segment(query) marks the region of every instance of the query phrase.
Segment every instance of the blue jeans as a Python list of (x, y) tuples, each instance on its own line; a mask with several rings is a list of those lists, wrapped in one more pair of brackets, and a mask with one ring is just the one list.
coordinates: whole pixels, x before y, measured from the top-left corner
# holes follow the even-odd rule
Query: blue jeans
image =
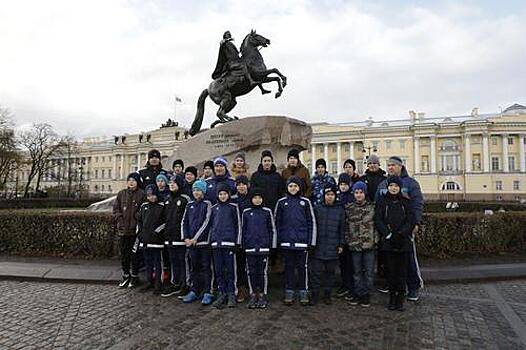
[(351, 251), (354, 271), (353, 275), (354, 285), (354, 289), (353, 294), (358, 297), (361, 297), (365, 295), (369, 294), (372, 289), (373, 285), (374, 262), (375, 260), (375, 250), (365, 250), (361, 251)]

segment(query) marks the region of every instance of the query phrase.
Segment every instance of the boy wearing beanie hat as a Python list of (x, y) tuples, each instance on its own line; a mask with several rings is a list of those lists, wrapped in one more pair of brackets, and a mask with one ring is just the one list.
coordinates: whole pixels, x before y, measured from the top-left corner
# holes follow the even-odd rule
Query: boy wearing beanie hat
[(347, 173), (343, 173), (339, 175), (338, 180), (337, 202), (342, 205), (346, 205), (354, 200), (354, 198), (352, 194), (351, 187), (352, 183), (351, 178)]
[(174, 174), (179, 175), (183, 175), (184, 163), (182, 159), (176, 159), (172, 164), (172, 169)]
[(214, 159), (214, 176), (206, 181), (208, 187), (207, 190), (206, 197), (204, 197), (214, 205), (217, 201), (217, 188), (219, 184), (223, 183), (229, 187), (231, 195), (234, 195), (236, 192), (236, 187), (234, 179), (232, 179), (228, 171), (227, 166), (227, 160), (222, 157), (218, 157)]
[(184, 174), (184, 183), (182, 189), (182, 193), (186, 194), (189, 198), (193, 199), (192, 192), (192, 188), (193, 184), (197, 178), (197, 168), (193, 166), (190, 166), (185, 169)]
[(248, 305), (248, 309), (265, 308), (268, 306), (268, 279), (267, 274), (269, 258), (271, 248), (276, 248), (277, 240), (277, 235), (272, 210), (264, 206), (264, 194), (262, 189), (254, 188), (251, 194), (251, 206), (243, 211), (242, 216), (242, 248), (246, 255), (246, 272), (249, 285), (250, 297)]
[(347, 298), (351, 305), (359, 305), (366, 307), (370, 307), (370, 296), (373, 286), (374, 263), (376, 246), (378, 239), (378, 235), (374, 225), (374, 208), (373, 204), (367, 201), (367, 186), (364, 182), (358, 181), (353, 184), (352, 189), (355, 201), (345, 206), (346, 216), (345, 234), (346, 242), (351, 253), (353, 272), (353, 279), (354, 289), (351, 297)]
[[(239, 211), (241, 215), (244, 210), (250, 207), (249, 182), (248, 178), (244, 175), (238, 175), (235, 180), (237, 192), (238, 193), (232, 196), (232, 201), (238, 205)], [(238, 289), (237, 296), (237, 303), (245, 302), (244, 301), (247, 296), (248, 287), (248, 283), (245, 272), (238, 275), (237, 284)], [(242, 250), (236, 254), (236, 258), (237, 268), (240, 271), (245, 271), (246, 256), (243, 250)]]
[(190, 292), (183, 297), (183, 303), (190, 303), (196, 300), (201, 296), (203, 305), (210, 305), (214, 299), (211, 293), (212, 272), (211, 267), (211, 252), (209, 242), (209, 225), (212, 212), (212, 205), (209, 201), (204, 199), (207, 188), (206, 182), (202, 180), (197, 180), (193, 185), (193, 196), (195, 200), (187, 203), (182, 223), (182, 237), (186, 244), (188, 250), (187, 259), (189, 258), (190, 274), (190, 281), (191, 287)]
[(213, 177), (214, 173), (214, 162), (210, 160), (209, 160), (205, 162), (203, 166), (203, 172), (202, 179), (206, 181), (207, 180)]
[(141, 291), (142, 292), (153, 290), (155, 294), (161, 294), (162, 260), (161, 256), (164, 245), (164, 237), (163, 232), (165, 225), (165, 216), (164, 203), (158, 201), (159, 196), (159, 192), (155, 184), (150, 184), (145, 188), (147, 202), (143, 203), (140, 209), (138, 216), (137, 229), (139, 242), (139, 247), (143, 249), (143, 253), (146, 270), (145, 272), (148, 283)]
[(310, 176), (309, 171), (301, 162), (299, 158), (299, 151), (296, 149), (291, 149), (288, 153), (287, 162), (288, 160), (287, 166), (282, 172), (282, 177), (285, 182), (292, 176), (298, 176), (302, 179), (304, 184), (303, 193), (306, 197), (310, 198), (312, 194), (312, 185)]
[(141, 178), (141, 186), (140, 188), (144, 189), (150, 184), (156, 184), (156, 179), (157, 175), (162, 174), (166, 176), (168, 175), (168, 172), (162, 168), (161, 159), (161, 155), (159, 151), (155, 149), (148, 151), (148, 160), (144, 168), (138, 171)]
[[(335, 184), (326, 184), (323, 190), (324, 202), (320, 205), (314, 207), (317, 226), (317, 241), (311, 261), (311, 285), (312, 289), (311, 302), (313, 305), (317, 303), (320, 295), (320, 290), (323, 286), (323, 297), (324, 301), (327, 305), (332, 303), (331, 295), (334, 284), (336, 267), (338, 263), (338, 258), (343, 249), (344, 243), (344, 238), (345, 212), (342, 205), (336, 203), (336, 196), (337, 188)], [(325, 281), (322, 287), (322, 280)]]
[(210, 238), (214, 267), (214, 271), (218, 286), (219, 292), (216, 300), (213, 304), (214, 307), (221, 309), (226, 303), (229, 308), (236, 306), (237, 280), (235, 248), (241, 244), (241, 220), (238, 205), (230, 201), (230, 190), (227, 184), (221, 183), (217, 187), (217, 202), (212, 208)]
[(168, 177), (164, 174), (158, 174), (156, 178), (156, 184), (159, 191), (159, 201), (163, 202), (167, 200), (168, 199), (170, 195), (170, 191), (168, 187)]
[(181, 175), (171, 175), (169, 182), (169, 187), (170, 193), (169, 197), (165, 202), (166, 219), (165, 234), (165, 245), (169, 255), (170, 271), (170, 282), (163, 290), (160, 296), (167, 297), (177, 294), (185, 294), (189, 292), (186, 273), (186, 263), (185, 259), (186, 251), (186, 246), (181, 234), (182, 233), (181, 226), (186, 206), (190, 200), (188, 196), (182, 193), (181, 189), (183, 186), (183, 179)]
[(312, 181), (312, 195), (311, 200), (314, 205), (321, 205), (324, 201), (324, 189), (327, 184), (332, 185), (336, 185), (334, 178), (330, 176), (326, 169), (327, 167), (325, 159), (318, 159), (316, 162), (316, 172), (313, 176)]
[(112, 218), (116, 225), (119, 238), (119, 243), (122, 271), (122, 279), (119, 284), (119, 288), (134, 287), (138, 284), (138, 273), (136, 255), (132, 252), (136, 237), (136, 230), (137, 222), (136, 215), (141, 205), (144, 201), (144, 192), (139, 188), (140, 178), (139, 173), (130, 173), (127, 178), (127, 188), (120, 191), (117, 195), (113, 205)]
[(387, 276), (390, 296), (388, 307), (389, 310), (393, 310), (404, 311), (403, 303), (404, 304), (408, 271), (409, 256), (411, 252), (412, 240), (412, 233), (415, 222), (413, 210), (410, 205), (409, 200), (402, 195), (401, 190), (403, 183), (401, 177), (394, 175), (390, 175), (387, 179), (387, 192), (379, 197), (376, 204), (375, 224), (380, 236), (380, 249), (386, 252), (386, 266), (388, 270)]
[(309, 304), (307, 279), (308, 273), (308, 249), (312, 249), (316, 244), (317, 231), (316, 222), (313, 207), (310, 201), (307, 197), (302, 196), (302, 191), (305, 185), (302, 179), (297, 176), (291, 176), (287, 182), (287, 192), (286, 196), (280, 199), (276, 205), (275, 214), (276, 225), (278, 241), (278, 245), (283, 254), (284, 260), (286, 281), (285, 286), (285, 294), (284, 301), (285, 305), (291, 305), (294, 303), (295, 277), (296, 270), (298, 274), (299, 296), (301, 305), (305, 306)]

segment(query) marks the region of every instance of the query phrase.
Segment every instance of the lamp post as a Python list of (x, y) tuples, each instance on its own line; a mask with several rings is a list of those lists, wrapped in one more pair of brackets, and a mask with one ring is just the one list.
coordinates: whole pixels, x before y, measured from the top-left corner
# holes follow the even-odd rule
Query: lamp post
[(78, 169), (80, 174), (79, 179), (79, 194), (78, 198), (81, 199), (82, 192), (82, 188), (83, 172), (83, 168), (84, 162), (82, 159), (78, 164)]

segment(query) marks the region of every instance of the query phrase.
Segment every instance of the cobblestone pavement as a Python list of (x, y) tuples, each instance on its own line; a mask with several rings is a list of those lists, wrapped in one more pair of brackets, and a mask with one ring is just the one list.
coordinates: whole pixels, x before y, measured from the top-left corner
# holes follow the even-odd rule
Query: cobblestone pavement
[(377, 349), (526, 349), (526, 281), (511, 281), (487, 284), (440, 285), (427, 287), (418, 303), (408, 303), (406, 313), (385, 311), (386, 296), (375, 294), (370, 308), (348, 306), (344, 301), (338, 300), (331, 306), (302, 307), (298, 305), (287, 307), (279, 303), (279, 290), (272, 290), (271, 308), (264, 310), (247, 310), (243, 304), (234, 309), (217, 310), (197, 304), (184, 305), (175, 298), (163, 298), (102, 285), (0, 281), (0, 349), (161, 349), (165, 348), (208, 349), (249, 349), (302, 348), (309, 349), (332, 348)]

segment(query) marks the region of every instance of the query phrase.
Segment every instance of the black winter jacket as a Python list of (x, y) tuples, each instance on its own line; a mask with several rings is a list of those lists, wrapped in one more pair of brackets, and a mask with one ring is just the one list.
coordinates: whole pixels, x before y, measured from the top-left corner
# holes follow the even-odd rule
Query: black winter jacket
[(170, 246), (185, 246), (181, 231), (182, 222), (186, 206), (189, 201), (189, 197), (179, 191), (178, 193), (171, 193), (170, 197), (165, 202), (166, 225), (164, 233), (165, 241), (165, 245)]
[(160, 202), (146, 202), (141, 206), (138, 218), (138, 236), (140, 243), (140, 247), (147, 248), (164, 248), (164, 236), (162, 232), (165, 226), (165, 212), (164, 203)]
[(285, 193), (285, 184), (283, 179), (280, 174), (276, 170), (275, 164), (272, 164), (271, 169), (267, 171), (264, 170), (262, 165), (260, 164), (257, 171), (253, 173), (251, 177), (250, 184), (251, 188), (258, 188), (263, 191), (264, 199), (264, 206), (273, 210), (277, 202)]
[(374, 203), (377, 191), (379, 184), (383, 182), (387, 178), (385, 170), (379, 169), (379, 172), (371, 172), (367, 169), (364, 175), (360, 177), (360, 181), (362, 181), (367, 184), (367, 195), (366, 197), (369, 202)]
[(412, 244), (412, 232), (414, 225), (414, 214), (412, 210), (408, 199), (399, 194), (395, 196), (388, 193), (379, 197), (375, 209), (375, 224), (380, 236), (380, 250), (402, 252), (410, 252)]

